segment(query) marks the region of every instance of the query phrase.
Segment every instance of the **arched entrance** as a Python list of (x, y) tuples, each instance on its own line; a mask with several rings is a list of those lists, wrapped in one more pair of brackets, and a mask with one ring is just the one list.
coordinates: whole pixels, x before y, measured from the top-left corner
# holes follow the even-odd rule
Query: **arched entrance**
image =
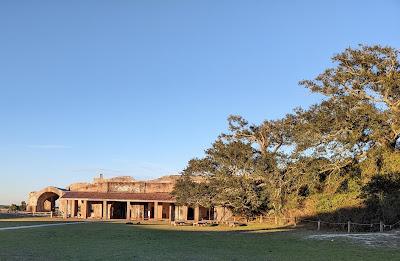
[(40, 197), (38, 199), (37, 211), (40, 212), (45, 212), (56, 211), (57, 208), (58, 210), (58, 203), (57, 201), (59, 197), (60, 196), (56, 194), (51, 192), (47, 192), (40, 195)]
[(48, 212), (52, 211), (54, 212), (59, 209), (57, 208), (59, 207), (58, 200), (64, 193), (64, 191), (60, 189), (53, 187), (47, 187), (41, 191), (37, 192), (36, 197), (37, 197), (36, 206), (36, 211), (39, 212)]

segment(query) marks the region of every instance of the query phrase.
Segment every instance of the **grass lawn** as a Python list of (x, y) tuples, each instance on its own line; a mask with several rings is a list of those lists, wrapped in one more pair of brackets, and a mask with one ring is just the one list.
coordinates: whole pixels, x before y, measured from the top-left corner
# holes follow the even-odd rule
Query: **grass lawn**
[(261, 226), (252, 226), (241, 228), (238, 232), (225, 227), (202, 228), (192, 227), (174, 227), (166, 225), (127, 225), (123, 223), (108, 223), (92, 222), (87, 223), (50, 227), (32, 228), (17, 230), (0, 231), (0, 260), (400, 260), (400, 250), (391, 248), (365, 247), (344, 241), (314, 240), (304, 238), (312, 232), (303, 231), (273, 230), (261, 230)]
[[(44, 224), (61, 223), (65, 223), (66, 221), (60, 218), (54, 218), (34, 217), (24, 217), (10, 218), (2, 217), (4, 218), (0, 218), (0, 228), (7, 227), (25, 226), (34, 225)], [(67, 222), (71, 221), (73, 220), (67, 220), (69, 221)]]

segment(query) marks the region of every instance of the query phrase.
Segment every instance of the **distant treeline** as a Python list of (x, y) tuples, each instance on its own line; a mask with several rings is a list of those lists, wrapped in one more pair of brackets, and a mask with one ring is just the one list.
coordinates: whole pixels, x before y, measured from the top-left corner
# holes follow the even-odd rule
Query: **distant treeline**
[(246, 217), (250, 219), (260, 214), (280, 216), (323, 216), (327, 219), (369, 221), (383, 220), (389, 222), (400, 220), (400, 80), (399, 51), (391, 47), (361, 45), (356, 48), (349, 48), (331, 58), (335, 66), (324, 71), (313, 80), (304, 80), (299, 83), (313, 92), (323, 96), (322, 101), (307, 108), (297, 108), (282, 119), (266, 120), (260, 124), (250, 124), (240, 116), (232, 116), (228, 117), (229, 131), (220, 135), (210, 148), (206, 150), (204, 158), (191, 159), (175, 187), (174, 194), (180, 204), (211, 206), (224, 206), (232, 210), (234, 214)]
[(26, 209), (27, 205), (25, 201), (22, 201), (20, 205), (15, 204), (7, 205), (0, 205), (0, 209), (6, 209), (10, 211), (26, 211)]

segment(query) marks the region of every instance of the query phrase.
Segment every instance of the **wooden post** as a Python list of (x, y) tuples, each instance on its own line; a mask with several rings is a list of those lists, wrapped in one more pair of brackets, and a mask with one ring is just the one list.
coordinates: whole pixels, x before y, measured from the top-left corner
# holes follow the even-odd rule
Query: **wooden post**
[(384, 225), (382, 221), (380, 221), (380, 232), (384, 232)]
[(320, 219), (319, 221), (318, 219), (318, 225), (317, 230), (320, 231), (321, 223)]
[(348, 221), (347, 224), (347, 230), (349, 234), (351, 231), (351, 221)]

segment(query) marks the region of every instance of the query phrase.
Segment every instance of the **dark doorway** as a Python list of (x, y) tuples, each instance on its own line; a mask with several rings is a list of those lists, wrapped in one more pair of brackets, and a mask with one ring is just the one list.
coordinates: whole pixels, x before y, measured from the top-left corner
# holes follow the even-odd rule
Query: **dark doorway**
[(152, 206), (150, 212), (150, 218), (154, 218), (154, 206)]
[(214, 220), (214, 208), (207, 208), (206, 210), (206, 214), (204, 218), (205, 219), (210, 220)]
[(190, 207), (188, 207), (187, 218), (187, 220), (194, 220), (194, 208)]
[(153, 219), (154, 217), (154, 206), (149, 203), (145, 204), (144, 205), (144, 218), (147, 219)]
[(111, 219), (126, 219), (127, 202), (114, 202), (111, 204), (111, 208), (110, 213)]
[(162, 219), (169, 219), (170, 217), (170, 204), (164, 204), (163, 202), (162, 207)]
[(144, 219), (149, 219), (150, 218), (149, 215), (149, 209), (148, 204), (144, 204)]

